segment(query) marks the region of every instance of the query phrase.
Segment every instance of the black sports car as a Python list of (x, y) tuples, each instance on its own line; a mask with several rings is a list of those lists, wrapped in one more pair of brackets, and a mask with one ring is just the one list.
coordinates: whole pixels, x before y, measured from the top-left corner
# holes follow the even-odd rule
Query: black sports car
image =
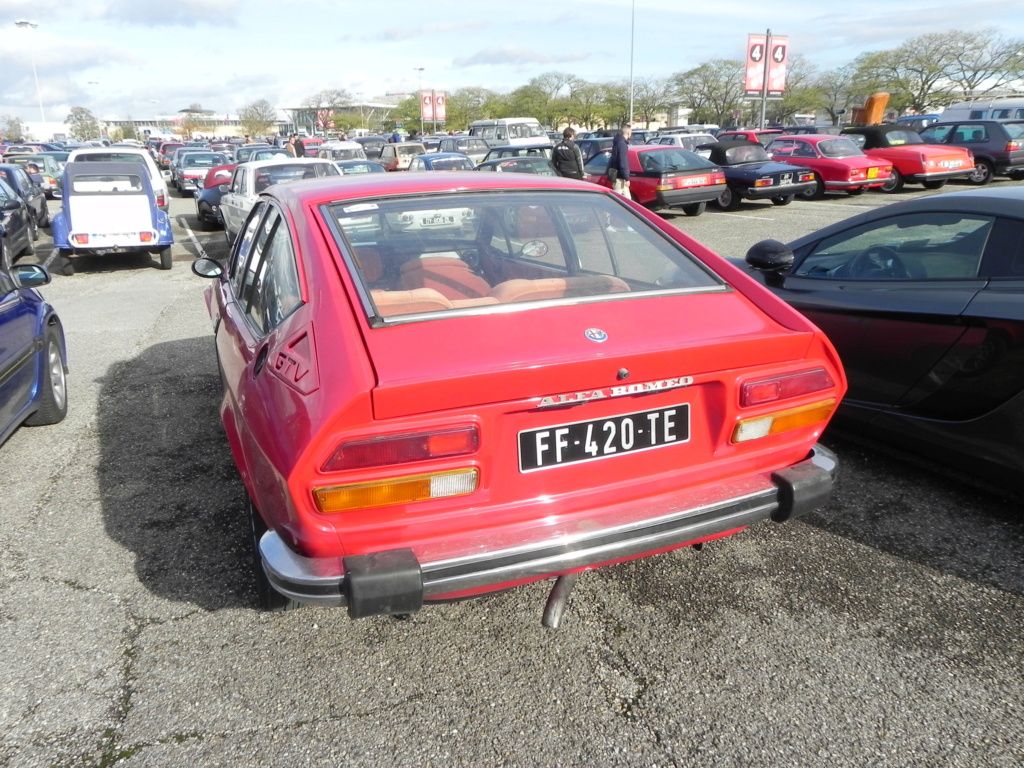
[(1024, 495), (1024, 298), (1024, 187), (1001, 189), (982, 189), (925, 197), (878, 208), (814, 232), (787, 245), (769, 240), (753, 245), (745, 260), (758, 279), (823, 329), (837, 349), (849, 378), (849, 391), (838, 412), (837, 424), (952, 466)]
[(696, 149), (709, 152), (708, 160), (721, 167), (725, 174), (726, 185), (715, 202), (721, 210), (734, 210), (738, 208), (742, 199), (770, 199), (774, 205), (785, 205), (791, 203), (796, 194), (812, 190), (816, 186), (814, 172), (810, 169), (772, 160), (760, 142), (744, 140), (725, 140), (714, 143), (701, 145)]

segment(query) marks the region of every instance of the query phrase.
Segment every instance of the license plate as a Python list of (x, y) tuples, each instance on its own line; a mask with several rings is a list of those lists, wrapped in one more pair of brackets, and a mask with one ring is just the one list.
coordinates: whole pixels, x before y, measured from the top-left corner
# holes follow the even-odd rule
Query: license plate
[(690, 437), (690, 404), (681, 404), (676, 406), (554, 426), (520, 432), (518, 436), (520, 472), (525, 473), (576, 463), (591, 461), (688, 442)]
[(878, 177), (878, 167), (872, 167), (867, 169), (867, 178), (873, 179)]
[(784, 174), (780, 177), (779, 184), (780, 186), (784, 185), (788, 185), (792, 183), (792, 174), (786, 173), (788, 174)]
[(687, 187), (690, 186), (708, 185), (709, 181), (707, 176), (700, 176), (698, 177), (692, 177), (681, 179), (681, 186)]

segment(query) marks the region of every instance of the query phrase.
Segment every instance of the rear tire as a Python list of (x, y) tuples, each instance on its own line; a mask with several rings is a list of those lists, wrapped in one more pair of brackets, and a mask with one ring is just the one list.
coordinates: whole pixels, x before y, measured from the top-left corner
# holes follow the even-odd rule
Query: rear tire
[(171, 251), (171, 246), (167, 246), (159, 252), (160, 262), (160, 268), (164, 270), (168, 270), (172, 269), (173, 259)]
[(881, 187), (881, 191), (885, 193), (895, 193), (900, 191), (904, 187), (905, 181), (901, 173), (894, 167), (893, 168), (890, 176)]
[(40, 216), (37, 221), (37, 226), (43, 228), (48, 228), (51, 223), (48, 207), (44, 202), (43, 210)]
[(701, 215), (705, 211), (707, 203), (705, 202), (698, 203), (682, 206), (681, 210), (683, 211), (685, 215), (693, 217)]
[(66, 276), (71, 276), (75, 274), (75, 268), (72, 259), (72, 251), (68, 249), (59, 249), (58, 251), (56, 267), (54, 271)]
[(981, 160), (976, 160), (974, 171), (966, 178), (972, 185), (984, 185), (990, 182), (994, 175), (994, 166), (988, 161), (983, 159)]
[(800, 196), (805, 199), (812, 200), (819, 200), (823, 198), (825, 193), (825, 188), (824, 183), (820, 177), (815, 173), (815, 186), (811, 189), (800, 193)]
[(264, 570), (259, 549), (259, 541), (268, 529), (251, 498), (247, 496), (247, 503), (250, 526), (251, 542), (254, 575), (256, 584), (258, 603), (259, 609), (270, 612), (280, 612), (298, 609), (302, 604), (287, 597), (276, 591), (271, 584)]
[(63, 365), (63, 350), (58, 333), (50, 326), (46, 332), (43, 345), (44, 369), (40, 389), (39, 405), (37, 411), (24, 422), (30, 426), (40, 426), (58, 423), (66, 417), (68, 405), (66, 376)]
[(936, 190), (941, 188), (945, 186), (948, 180), (943, 179), (941, 180), (936, 180), (926, 181), (922, 182), (924, 188), (930, 190)]
[(741, 199), (739, 195), (727, 185), (719, 196), (715, 201), (718, 208), (724, 211), (733, 211), (739, 208)]
[(794, 201), (795, 195), (791, 194), (791, 195), (776, 196), (771, 198), (771, 202), (776, 206), (783, 206), (788, 205)]

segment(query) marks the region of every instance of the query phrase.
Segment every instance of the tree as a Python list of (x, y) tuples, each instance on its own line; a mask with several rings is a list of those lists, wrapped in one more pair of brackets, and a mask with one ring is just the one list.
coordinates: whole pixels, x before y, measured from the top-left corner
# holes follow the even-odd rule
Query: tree
[(963, 92), (964, 96), (980, 95), (1005, 87), (1024, 76), (1024, 40), (1002, 38), (993, 28), (977, 33), (951, 32), (953, 59), (948, 70), (949, 77)]
[(3, 115), (0, 119), (0, 130), (4, 139), (15, 142), (21, 142), (26, 140), (26, 132), (24, 124), (20, 118), (10, 115)]
[(949, 33), (931, 33), (909, 40), (892, 50), (862, 54), (856, 61), (857, 79), (861, 84), (878, 86), (874, 89), (890, 92), (890, 107), (900, 113), (911, 109), (922, 113), (954, 102), (963, 97), (949, 77), (958, 51), (954, 40)]
[(735, 60), (718, 59), (703, 64), (686, 72), (677, 74), (670, 78), (676, 91), (679, 102), (692, 110), (691, 117), (694, 122), (728, 124), (732, 119), (733, 111), (742, 109), (745, 94), (744, 87), (745, 65), (743, 61)]
[(466, 130), (472, 121), (486, 118), (486, 105), (495, 97), (494, 93), (484, 88), (474, 87), (468, 87), (459, 89), (448, 94), (446, 109), (446, 125), (449, 129), (458, 130)]
[(351, 104), (352, 99), (351, 95), (346, 89), (324, 89), (305, 98), (296, 114), (296, 123), (309, 125), (312, 132), (324, 129), (327, 122), (332, 114)]
[(766, 107), (766, 115), (769, 122), (780, 124), (789, 124), (795, 114), (813, 112), (826, 106), (825, 96), (818, 87), (816, 70), (805, 57), (799, 55), (791, 56), (787, 64), (786, 77), (786, 86), (782, 99), (768, 101)]
[(260, 99), (243, 107), (239, 112), (239, 118), (244, 134), (251, 136), (264, 136), (274, 130), (277, 123), (277, 112), (267, 99)]
[(90, 110), (79, 106), (72, 108), (64, 123), (69, 127), (69, 131), (74, 139), (82, 141), (98, 137), (100, 133), (98, 122)]
[(634, 81), (633, 96), (634, 109), (633, 114), (634, 123), (643, 120), (645, 128), (649, 126), (655, 114), (665, 111), (672, 98), (674, 91), (671, 81), (667, 78), (647, 78)]
[(847, 110), (844, 114), (848, 114), (853, 103), (862, 103), (863, 98), (854, 94), (856, 69), (850, 64), (822, 73), (815, 78), (814, 86), (822, 96), (822, 108), (828, 111), (832, 122), (837, 124), (841, 122), (839, 110)]

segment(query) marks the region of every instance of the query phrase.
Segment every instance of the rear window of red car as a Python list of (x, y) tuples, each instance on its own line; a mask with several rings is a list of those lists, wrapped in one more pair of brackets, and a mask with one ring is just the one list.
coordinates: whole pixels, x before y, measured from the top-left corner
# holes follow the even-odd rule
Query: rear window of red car
[(337, 202), (329, 208), (341, 234), (341, 250), (350, 255), (349, 268), (362, 287), (368, 300), (367, 311), (370, 319), (431, 315), (453, 310), (490, 310), (502, 305), (526, 308), (533, 302), (619, 299), (643, 293), (721, 290), (725, 285), (679, 245), (606, 193), (527, 192), (469, 193), (411, 198)]

